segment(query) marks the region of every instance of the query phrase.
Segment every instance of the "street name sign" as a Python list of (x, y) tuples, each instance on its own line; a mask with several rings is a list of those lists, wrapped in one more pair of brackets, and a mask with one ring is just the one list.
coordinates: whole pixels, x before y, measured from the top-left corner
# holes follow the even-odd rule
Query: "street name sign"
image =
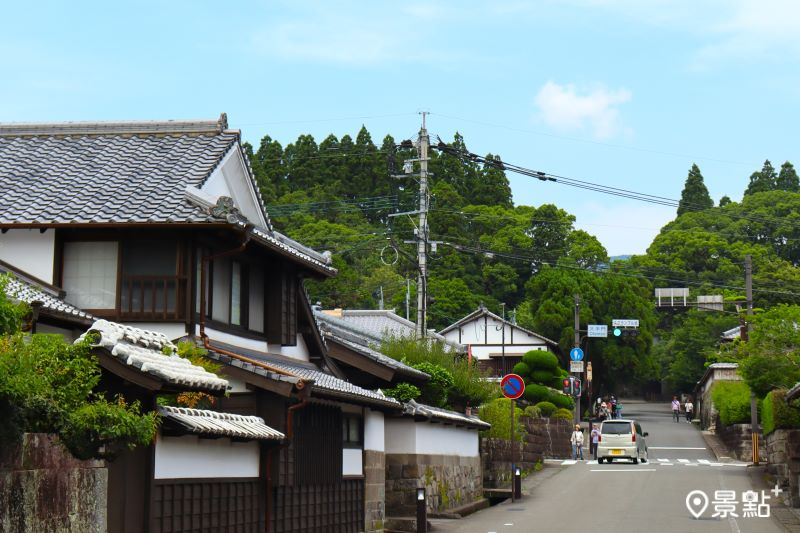
[(612, 327), (622, 327), (639, 328), (639, 319), (612, 319)]
[(587, 327), (588, 337), (593, 338), (607, 338), (608, 334), (608, 325), (590, 324)]
[(523, 378), (516, 374), (508, 374), (501, 379), (501, 388), (505, 397), (512, 399), (516, 399), (522, 396), (525, 390), (525, 386)]
[(578, 347), (575, 347), (570, 350), (569, 354), (571, 361), (582, 361), (584, 356), (584, 353), (582, 349)]
[(575, 373), (582, 373), (584, 370), (584, 363), (581, 359), (581, 361), (570, 361), (570, 372)]

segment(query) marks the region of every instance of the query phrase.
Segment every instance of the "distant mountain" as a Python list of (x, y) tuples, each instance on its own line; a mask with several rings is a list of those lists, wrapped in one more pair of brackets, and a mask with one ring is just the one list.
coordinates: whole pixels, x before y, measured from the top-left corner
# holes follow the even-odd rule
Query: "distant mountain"
[(609, 262), (620, 261), (624, 261), (629, 260), (632, 256), (633, 258), (633, 254), (629, 254), (627, 255), (623, 255), (611, 256), (609, 260)]

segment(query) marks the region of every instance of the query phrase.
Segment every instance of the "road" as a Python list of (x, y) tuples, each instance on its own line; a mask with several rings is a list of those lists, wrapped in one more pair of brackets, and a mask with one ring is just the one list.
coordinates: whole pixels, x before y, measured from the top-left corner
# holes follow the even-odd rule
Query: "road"
[[(647, 439), (650, 461), (646, 464), (619, 463), (599, 465), (592, 461), (573, 463), (571, 461), (551, 463), (541, 472), (525, 480), (523, 491), (529, 494), (516, 503), (505, 502), (458, 521), (436, 522), (434, 531), (446, 531), (463, 533), (566, 532), (584, 533), (593, 531), (634, 532), (707, 533), (771, 533), (784, 531), (772, 518), (744, 517), (742, 492), (756, 490), (744, 465), (738, 462), (718, 463), (696, 427), (683, 421), (676, 423), (672, 421), (668, 403), (662, 404), (629, 401), (624, 403), (624, 416), (638, 420), (649, 435)], [(735, 517), (713, 517), (715, 491), (732, 490), (736, 493)], [(687, 496), (694, 490), (704, 491), (710, 503), (697, 519), (691, 514), (686, 505)], [(775, 497), (767, 491), (766, 496)]]

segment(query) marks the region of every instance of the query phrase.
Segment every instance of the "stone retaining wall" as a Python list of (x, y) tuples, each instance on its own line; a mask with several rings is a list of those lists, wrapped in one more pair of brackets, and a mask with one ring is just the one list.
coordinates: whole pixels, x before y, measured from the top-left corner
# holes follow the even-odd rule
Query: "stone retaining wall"
[[(748, 462), (752, 460), (753, 455), (752, 444), (752, 434), (750, 424), (736, 424), (729, 426), (725, 426), (717, 419), (716, 428), (716, 433), (725, 445), (735, 459)], [(763, 436), (759, 433), (759, 455), (760, 461), (766, 461), (766, 454)]]
[(416, 489), (421, 486), (426, 488), (428, 512), (443, 512), (473, 502), (483, 497), (483, 488), (480, 457), (466, 457), (446, 455), (412, 454), (386, 454), (386, 515), (394, 517), (401, 516), (414, 516), (416, 511)]
[(769, 464), (768, 469), (770, 473), (776, 476), (776, 480), (785, 490), (782, 496), (794, 507), (800, 507), (800, 430), (775, 430), (774, 432), (766, 436), (766, 452)]
[(103, 461), (77, 461), (58, 442), (55, 437), (44, 434), (25, 434), (19, 447), (0, 449), (0, 532), (9, 533), (105, 533), (107, 529), (106, 507), (108, 474)]

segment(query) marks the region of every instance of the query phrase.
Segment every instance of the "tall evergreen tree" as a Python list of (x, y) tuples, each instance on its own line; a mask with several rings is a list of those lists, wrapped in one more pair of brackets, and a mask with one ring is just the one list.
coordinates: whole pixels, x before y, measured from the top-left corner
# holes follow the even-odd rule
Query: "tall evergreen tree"
[(690, 211), (696, 211), (712, 208), (714, 204), (704, 183), (703, 177), (697, 165), (693, 164), (688, 174), (677, 211), (678, 216)]
[(792, 164), (787, 160), (781, 167), (776, 183), (776, 189), (793, 192), (800, 192), (800, 180)]
[(745, 196), (761, 192), (765, 192), (775, 190), (776, 188), (777, 175), (774, 168), (769, 160), (765, 160), (764, 164), (760, 172), (755, 172), (751, 175), (749, 184), (744, 194)]

